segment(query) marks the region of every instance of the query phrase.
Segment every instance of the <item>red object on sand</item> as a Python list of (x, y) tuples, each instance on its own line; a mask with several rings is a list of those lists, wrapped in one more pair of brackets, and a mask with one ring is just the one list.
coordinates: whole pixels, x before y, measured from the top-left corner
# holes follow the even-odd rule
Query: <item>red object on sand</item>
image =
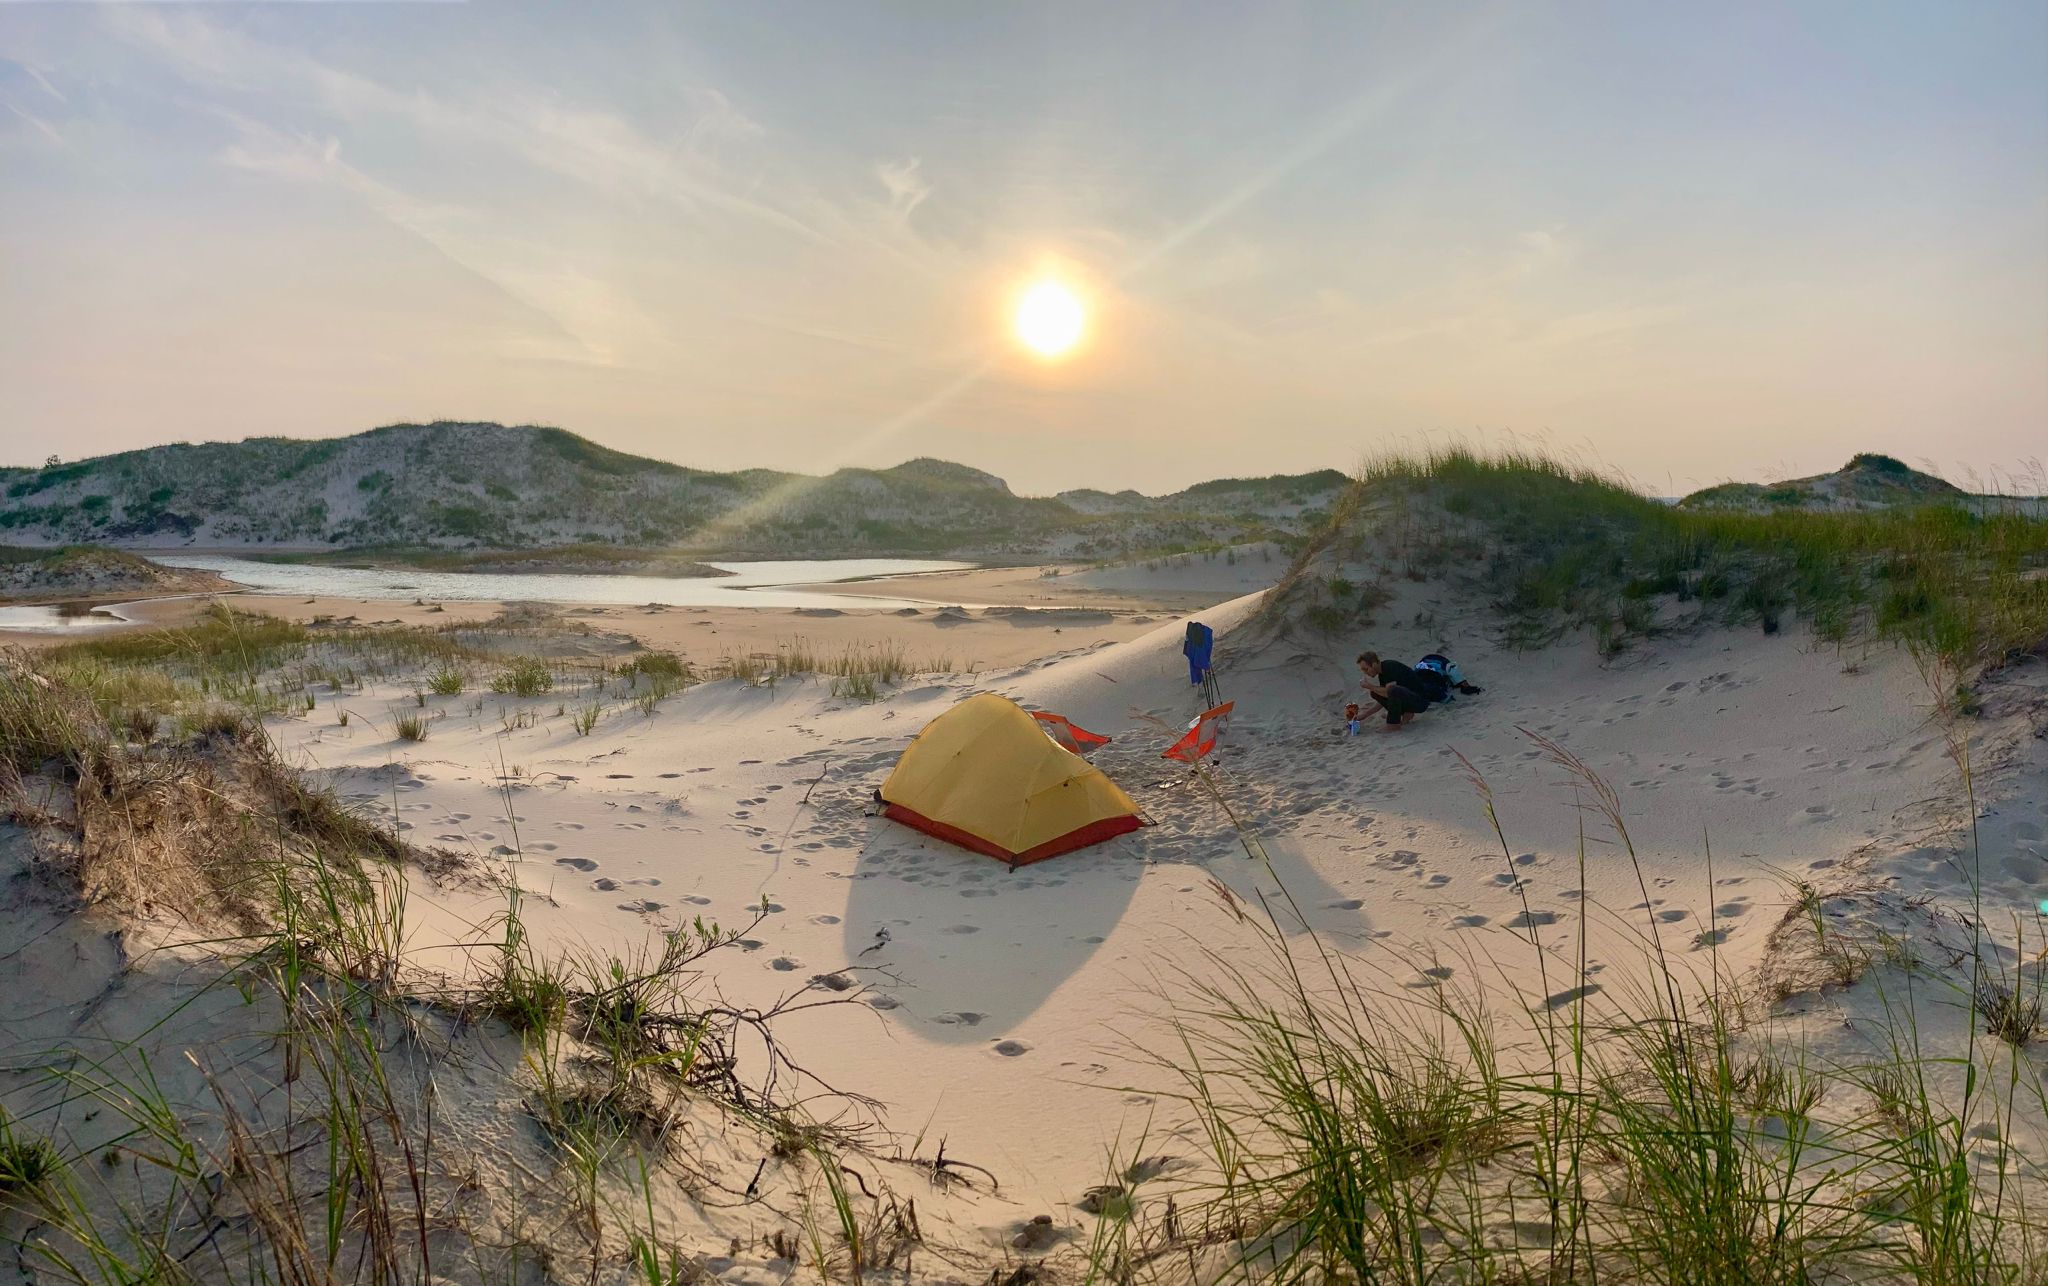
[(1219, 737), (1227, 725), (1227, 720), (1235, 702), (1227, 702), (1202, 713), (1192, 722), (1187, 733), (1164, 752), (1161, 757), (1192, 763), (1197, 762), (1213, 750)]
[(1042, 711), (1032, 713), (1032, 717), (1040, 723), (1044, 731), (1054, 740), (1069, 751), (1084, 755), (1096, 748), (1110, 743), (1111, 738), (1079, 727), (1062, 715)]

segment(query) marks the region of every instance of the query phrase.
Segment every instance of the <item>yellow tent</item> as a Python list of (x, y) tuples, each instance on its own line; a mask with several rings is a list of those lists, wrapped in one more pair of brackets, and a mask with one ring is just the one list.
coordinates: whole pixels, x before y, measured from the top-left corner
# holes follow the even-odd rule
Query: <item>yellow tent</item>
[(1101, 771), (1045, 736), (1032, 716), (1000, 694), (979, 693), (934, 719), (908, 747), (880, 791), (887, 816), (957, 844), (1020, 865), (1074, 850), (1141, 827), (1136, 804)]

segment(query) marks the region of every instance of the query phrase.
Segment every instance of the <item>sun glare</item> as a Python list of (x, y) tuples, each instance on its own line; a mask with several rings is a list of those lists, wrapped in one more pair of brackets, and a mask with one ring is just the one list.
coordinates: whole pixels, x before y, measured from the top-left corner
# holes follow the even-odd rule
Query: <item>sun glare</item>
[(1081, 300), (1071, 289), (1057, 281), (1043, 280), (1034, 284), (1019, 298), (1014, 317), (1014, 328), (1017, 338), (1030, 349), (1044, 357), (1058, 357), (1073, 349), (1082, 337), (1087, 314)]

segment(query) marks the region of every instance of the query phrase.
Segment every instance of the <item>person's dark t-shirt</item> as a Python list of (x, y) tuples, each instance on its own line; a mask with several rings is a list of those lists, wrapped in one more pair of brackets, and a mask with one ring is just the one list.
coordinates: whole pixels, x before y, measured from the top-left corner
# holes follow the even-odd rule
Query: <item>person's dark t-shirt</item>
[(1377, 682), (1383, 686), (1400, 685), (1420, 694), (1422, 689), (1415, 679), (1415, 671), (1410, 667), (1397, 661), (1381, 660)]

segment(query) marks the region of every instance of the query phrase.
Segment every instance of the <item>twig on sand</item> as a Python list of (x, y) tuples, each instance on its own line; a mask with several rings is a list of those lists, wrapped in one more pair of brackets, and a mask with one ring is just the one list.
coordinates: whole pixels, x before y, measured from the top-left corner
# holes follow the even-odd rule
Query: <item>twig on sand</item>
[(929, 1160), (912, 1156), (898, 1156), (886, 1159), (894, 1162), (929, 1171), (935, 1182), (958, 1177), (951, 1174), (952, 1170), (971, 1170), (985, 1177), (989, 1183), (991, 1192), (999, 1191), (999, 1182), (993, 1172), (981, 1166), (948, 1157), (945, 1150), (945, 1143), (942, 1139), (935, 1157)]

